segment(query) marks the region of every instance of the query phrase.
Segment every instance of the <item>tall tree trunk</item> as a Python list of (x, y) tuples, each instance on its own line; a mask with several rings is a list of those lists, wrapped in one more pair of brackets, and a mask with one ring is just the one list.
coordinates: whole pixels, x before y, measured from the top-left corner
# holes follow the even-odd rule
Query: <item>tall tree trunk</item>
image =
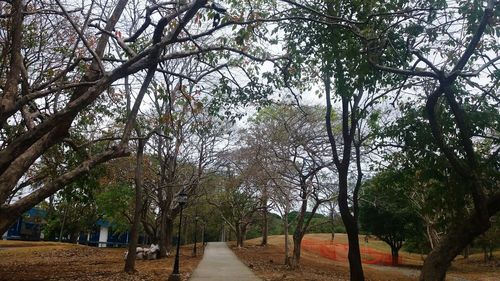
[(484, 263), (487, 263), (489, 259), (488, 258), (488, 252), (487, 245), (483, 245), (482, 247), (483, 251), (483, 257)]
[(330, 211), (329, 218), (331, 230), (331, 241), (334, 241), (335, 236), (335, 232), (334, 217), (334, 213), (333, 208), (334, 208), (331, 203), (329, 203), (330, 205), (331, 210)]
[(193, 229), (193, 243), (194, 243), (192, 255), (194, 257), (198, 256), (197, 255), (197, 245), (198, 239), (197, 235), (198, 227), (198, 223), (197, 210), (195, 210), (195, 221)]
[[(307, 197), (308, 199), (307, 189), (306, 178), (302, 177), (300, 185), (301, 185), (301, 192), (300, 196), (302, 200), (300, 211), (297, 218), (297, 224), (294, 231), (293, 238), (293, 244), (294, 244), (292, 260), (291, 267), (294, 268), (298, 267), (300, 262), (301, 248), (301, 242), (307, 228), (307, 225), (304, 223), (307, 210), (308, 202)], [(314, 216), (314, 211), (309, 215)]]
[[(325, 118), (327, 132), (329, 141), (331, 145), (332, 155), (333, 161), (337, 170), (339, 179), (339, 192), (338, 201), (341, 217), (344, 223), (348, 237), (349, 248), (348, 257), (350, 267), (350, 281), (364, 281), (364, 275), (362, 266), (358, 236), (359, 232), (357, 224), (358, 203), (357, 192), (361, 181), (360, 152), (359, 143), (355, 145), (354, 140), (358, 121), (357, 117), (357, 113), (359, 102), (362, 96), (362, 89), (359, 89), (359, 93), (353, 97), (340, 94), (342, 105), (342, 131), (343, 145), (337, 145), (337, 141), (334, 135), (331, 121), (332, 115), (331, 92), (331, 73), (325, 72), (324, 75), (325, 95), (327, 108)], [(352, 215), (349, 207), (348, 184), (348, 177), (353, 143), (356, 150), (357, 182), (352, 198)], [(341, 61), (336, 59), (335, 66), (335, 73), (343, 75), (343, 69)], [(342, 148), (341, 156), (339, 155), (338, 148)]]
[(300, 232), (296, 230), (293, 236), (293, 243), (294, 247), (293, 249), (293, 253), (290, 266), (293, 268), (297, 268), (300, 264), (301, 248), (301, 244), (303, 236), (304, 235)]
[(235, 225), (237, 226), (236, 227), (235, 232), (237, 243), (237, 247), (240, 248), (243, 246), (243, 241), (241, 225), (239, 223)]
[(73, 244), (76, 244), (78, 240), (79, 234), (80, 233), (71, 233), (70, 235), (69, 242)]
[(348, 238), (349, 249), (348, 253), (348, 257), (350, 268), (350, 281), (363, 281), (364, 277), (361, 260), (359, 241), (359, 232), (356, 217), (352, 215), (348, 205), (347, 184), (347, 172), (343, 173), (339, 173), (339, 207), (342, 219), (344, 223), (346, 230)]
[(464, 259), (468, 259), (470, 254), (470, 245), (468, 245), (464, 248), (463, 255)]
[[(268, 240), (268, 213), (267, 206), (265, 207), (263, 209), (263, 216), (262, 233), (262, 237), (261, 246), (267, 246)], [(267, 205), (267, 201), (266, 204)]]
[(183, 242), (182, 245), (185, 245), (189, 243), (188, 238), (188, 226), (190, 222), (190, 217), (186, 216), (185, 217), (183, 220), (182, 229), (183, 229), (183, 233), (182, 238)]
[(246, 237), (248, 228), (246, 227), (249, 225), (244, 224), (246, 225), (242, 226), (241, 237), (242, 235), (242, 240), (241, 245), (244, 246), (244, 242), (246, 241)]
[(205, 243), (205, 223), (203, 223), (203, 225), (201, 233), (201, 238), (202, 248), (204, 251)]
[(262, 230), (262, 237), (261, 246), (267, 246), (268, 240), (268, 209), (267, 207), (268, 201), (267, 186), (268, 185), (264, 186), (262, 204), (262, 213), (263, 217)]
[(164, 210), (160, 210), (160, 221), (158, 237), (158, 242), (160, 250), (159, 253), (159, 257), (162, 258), (166, 257), (168, 252), (166, 244), (167, 244), (167, 218), (166, 211)]
[(165, 213), (161, 215), (160, 219), (161, 223), (160, 228), (158, 240), (158, 242), (160, 249), (160, 255), (158, 255), (162, 258), (167, 257), (170, 252), (171, 254), (172, 248), (172, 243), (174, 227), (174, 222), (169, 215), (165, 214), (166, 212)]
[(285, 251), (285, 259), (284, 261), (285, 265), (290, 266), (291, 266), (289, 255), (289, 242), (288, 235), (289, 237), (288, 228), (289, 228), (288, 221), (288, 210), (287, 206), (285, 211), (284, 218), (284, 225)]
[[(143, 154), (144, 150), (145, 140), (139, 138), (138, 143), (137, 154), (136, 158), (135, 179), (135, 201), (133, 221), (131, 226), (128, 250), (128, 254), (127, 258), (125, 262), (124, 271), (130, 273), (135, 271), (136, 249), (138, 244), (139, 232), (139, 228), (141, 216), (142, 204), (143, 173)], [(138, 129), (137, 131), (139, 136), (141, 136)]]
[(173, 240), (174, 226), (174, 222), (169, 215), (166, 220), (165, 231), (165, 247), (167, 252), (172, 252), (173, 246), (172, 242)]

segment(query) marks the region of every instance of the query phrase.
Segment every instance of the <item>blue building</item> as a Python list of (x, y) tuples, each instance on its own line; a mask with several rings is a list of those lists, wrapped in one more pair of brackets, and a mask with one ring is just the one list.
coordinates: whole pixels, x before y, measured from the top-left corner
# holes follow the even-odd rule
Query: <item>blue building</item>
[(105, 220), (100, 219), (96, 223), (95, 228), (91, 232), (85, 233), (81, 233), (78, 240), (78, 243), (92, 246), (103, 247), (121, 247), (127, 245), (129, 241), (129, 232), (121, 233), (115, 233), (112, 229), (112, 224)]
[(43, 238), (42, 235), (42, 230), (43, 226), (46, 222), (46, 218), (47, 212), (41, 209), (37, 208), (33, 208), (29, 210), (16, 220), (16, 222), (3, 234), (2, 238), (10, 240), (21, 240), (38, 241)]
[[(17, 219), (15, 223), (2, 235), (2, 239), (7, 240), (19, 240), (38, 241), (43, 239), (42, 229), (46, 222), (47, 211), (38, 208), (32, 208)], [(129, 244), (129, 231), (122, 233), (113, 232), (113, 225), (108, 221), (100, 219), (96, 222), (92, 231), (85, 233), (80, 233), (77, 243), (91, 246), (102, 247), (123, 247)], [(144, 244), (148, 242), (146, 237), (144, 235), (140, 235), (139, 240), (139, 244)]]

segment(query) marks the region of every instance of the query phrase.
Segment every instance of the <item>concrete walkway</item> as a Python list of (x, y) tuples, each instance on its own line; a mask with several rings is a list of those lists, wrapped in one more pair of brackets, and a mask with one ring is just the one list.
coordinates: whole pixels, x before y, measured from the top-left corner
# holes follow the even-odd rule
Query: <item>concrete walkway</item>
[(227, 280), (236, 281), (261, 281), (250, 269), (242, 263), (232, 251), (228, 247), (225, 242), (211, 242), (206, 246), (203, 258), (190, 279), (190, 281), (206, 281), (210, 280), (215, 281)]

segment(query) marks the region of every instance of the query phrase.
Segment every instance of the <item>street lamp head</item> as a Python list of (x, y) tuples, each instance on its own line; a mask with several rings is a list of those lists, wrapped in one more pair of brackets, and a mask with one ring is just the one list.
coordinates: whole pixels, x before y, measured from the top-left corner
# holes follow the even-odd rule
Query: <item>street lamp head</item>
[(177, 196), (176, 200), (181, 207), (185, 205), (186, 204), (188, 199), (188, 195), (186, 194), (184, 190), (181, 190), (181, 191)]

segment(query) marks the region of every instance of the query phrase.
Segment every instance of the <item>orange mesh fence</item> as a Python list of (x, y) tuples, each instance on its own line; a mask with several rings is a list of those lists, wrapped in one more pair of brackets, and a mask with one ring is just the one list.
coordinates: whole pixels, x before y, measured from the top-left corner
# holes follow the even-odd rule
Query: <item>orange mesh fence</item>
[[(302, 242), (302, 248), (309, 251), (315, 252), (326, 258), (333, 260), (347, 262), (348, 260), (348, 246), (347, 244), (324, 241), (312, 239), (304, 239)], [(362, 263), (368, 264), (387, 265), (392, 265), (392, 255), (370, 248), (366, 246), (361, 246), (360, 252), (361, 252)], [(402, 257), (398, 257), (398, 264), (402, 264), (403, 261)]]

